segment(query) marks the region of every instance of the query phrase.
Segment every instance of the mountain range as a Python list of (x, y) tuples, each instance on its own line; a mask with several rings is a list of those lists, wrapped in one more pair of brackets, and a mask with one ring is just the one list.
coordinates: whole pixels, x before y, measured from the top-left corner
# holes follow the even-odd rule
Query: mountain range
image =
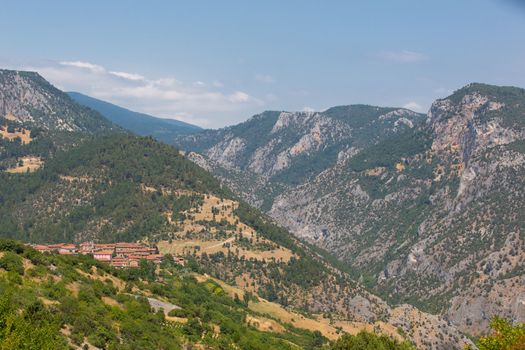
[(334, 107), (322, 112), (264, 112), (241, 124), (218, 130), (210, 130), (179, 138), (176, 145), (189, 152), (188, 157), (212, 172), (249, 202), (263, 210), (297, 236), (325, 249), (343, 262), (351, 276), (391, 303), (409, 303), (429, 312), (443, 315), (450, 322), (469, 334), (479, 334), (486, 331), (492, 315), (502, 315), (518, 322), (525, 321), (524, 227), (525, 147), (525, 90), (513, 87), (501, 87), (474, 83), (461, 88), (448, 97), (435, 101), (426, 116), (400, 108), (386, 108), (358, 105)]
[(202, 130), (200, 127), (177, 120), (173, 119), (155, 117), (147, 114), (135, 112), (130, 110), (89, 96), (76, 92), (68, 92), (67, 94), (74, 100), (81, 105), (88, 107), (98, 112), (112, 122), (138, 135), (145, 136), (151, 136), (167, 144), (172, 144), (177, 136), (190, 134), (198, 132)]
[[(122, 121), (106, 119), (99, 111), (79, 104), (35, 73), (0, 70), (0, 236), (36, 243), (95, 241), (101, 242), (136, 241), (157, 246), (162, 253), (184, 255), (190, 262), (192, 281), (172, 281), (173, 270), (136, 277), (128, 288), (88, 296), (92, 305), (115, 298), (123, 310), (132, 310), (127, 298), (117, 293), (152, 293), (166, 301), (182, 302), (176, 291), (165, 292), (155, 283), (198, 283), (210, 292), (218, 286), (234, 299), (246, 299), (236, 333), (256, 329), (270, 334), (266, 348), (277, 348), (281, 338), (301, 348), (319, 348), (347, 332), (370, 330), (410, 342), (423, 349), (460, 349), (473, 343), (464, 335), (485, 333), (489, 317), (498, 314), (519, 322), (523, 320), (523, 180), (524, 149), (523, 114), (524, 90), (473, 83), (445, 99), (436, 101), (427, 116), (406, 109), (358, 105), (335, 107), (322, 112), (264, 112), (237, 126), (176, 136), (173, 142), (184, 152), (149, 137), (135, 136)], [(68, 322), (59, 324), (60, 333), (76, 347), (85, 342), (108, 345), (116, 339), (136, 340), (119, 333), (119, 315), (106, 313), (97, 338), (83, 327), (72, 329)], [(228, 324), (195, 311), (188, 320), (212, 329), (229, 346), (238, 349), (245, 336), (228, 336)], [(65, 285), (80, 278), (72, 266), (88, 266), (91, 262), (64, 259), (55, 263), (43, 262), (40, 273), (53, 283), (53, 268), (59, 264)], [(49, 292), (50, 285), (42, 285), (46, 308), (62, 305), (73, 291)], [(28, 271), (27, 253), (14, 249), (21, 257), (23, 286), (45, 281)], [(177, 333), (178, 337), (197, 346), (221, 347), (209, 338)], [(149, 330), (154, 334), (179, 325), (175, 320)], [(220, 302), (209, 295), (199, 294), (201, 304)], [(5, 282), (16, 291), (19, 277)], [(0, 272), (9, 275), (11, 265), (0, 265)], [(97, 274), (79, 267), (94, 280)]]

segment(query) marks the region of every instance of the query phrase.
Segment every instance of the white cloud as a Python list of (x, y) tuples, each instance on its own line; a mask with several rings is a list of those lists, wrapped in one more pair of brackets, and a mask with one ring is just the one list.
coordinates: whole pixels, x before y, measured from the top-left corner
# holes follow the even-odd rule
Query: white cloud
[(19, 69), (37, 71), (45, 78), (63, 91), (76, 91), (140, 112), (147, 113), (160, 117), (178, 119), (208, 127), (216, 127), (224, 125), (224, 116), (234, 114), (247, 113), (260, 108), (265, 102), (244, 91), (236, 90), (227, 90), (221, 82), (216, 81), (209, 83), (198, 81), (186, 84), (170, 76), (151, 79), (139, 74), (107, 69), (103, 66), (83, 61), (69, 61), (53, 62), (48, 61), (15, 68)]
[(249, 95), (245, 93), (240, 91), (236, 91), (236, 92), (232, 94), (229, 96), (229, 100), (233, 102), (246, 102), (248, 101), (250, 97)]
[(413, 63), (423, 61), (428, 59), (428, 56), (422, 53), (412, 51), (404, 50), (398, 51), (388, 51), (382, 52), (380, 56), (384, 59), (390, 61), (404, 63)]
[(415, 101), (411, 101), (407, 103), (402, 107), (404, 108), (412, 110), (417, 112), (421, 112), (424, 110), (422, 106), (416, 102)]
[(273, 83), (275, 81), (273, 77), (269, 75), (261, 74), (257, 74), (255, 77), (256, 80), (260, 82), (267, 83)]
[(90, 70), (91, 71), (95, 73), (101, 73), (105, 72), (105, 70), (102, 66), (94, 64), (88, 62), (78, 61), (61, 61), (60, 64), (64, 66), (68, 66), (73, 67)]
[(153, 83), (159, 86), (164, 87), (171, 87), (182, 83), (180, 82), (174, 78), (159, 78), (161, 79), (154, 80)]
[(207, 84), (201, 81), (197, 81), (193, 83), (194, 86), (199, 87), (205, 87)]
[(146, 79), (141, 75), (132, 73), (115, 71), (110, 71), (109, 74), (114, 75), (114, 76), (133, 81), (141, 81)]

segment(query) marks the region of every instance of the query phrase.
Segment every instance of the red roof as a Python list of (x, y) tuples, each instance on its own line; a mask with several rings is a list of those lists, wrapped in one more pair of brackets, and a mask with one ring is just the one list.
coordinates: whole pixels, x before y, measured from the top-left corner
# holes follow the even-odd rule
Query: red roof
[(95, 248), (115, 248), (115, 244), (95, 244)]
[(74, 253), (70, 251), (66, 251), (68, 250), (64, 251), (60, 251), (59, 254), (62, 255), (74, 255)]
[(117, 246), (115, 247), (128, 248), (141, 248), (145, 247), (145, 246), (141, 244), (135, 243), (120, 242), (115, 244)]
[(160, 260), (162, 257), (162, 255), (153, 254), (155, 255), (151, 255), (145, 256), (146, 261), (147, 260)]
[(113, 253), (113, 251), (111, 250), (100, 250), (102, 251), (98, 251), (94, 252), (94, 255), (112, 255)]
[(61, 248), (66, 244), (62, 243), (58, 243), (60, 244), (52, 244), (47, 246), (51, 249), (57, 249)]
[(34, 245), (33, 248), (39, 250), (50, 250), (52, 249), (48, 247), (50, 246), (44, 245)]

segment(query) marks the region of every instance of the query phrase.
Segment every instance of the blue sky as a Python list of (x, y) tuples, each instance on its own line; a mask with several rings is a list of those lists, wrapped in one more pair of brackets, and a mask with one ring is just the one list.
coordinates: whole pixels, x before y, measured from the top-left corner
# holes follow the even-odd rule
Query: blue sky
[(36, 70), (61, 89), (78, 91), (139, 111), (163, 117), (175, 118), (207, 127), (219, 127), (239, 122), (262, 110), (321, 110), (335, 105), (361, 103), (389, 106), (406, 106), (425, 113), (433, 101), (470, 82), (482, 82), (525, 87), (525, 7), (516, 0), (451, 0), (429, 1), (416, 0), (350, 1), (101, 1), (0, 1), (2, 17), (0, 67)]

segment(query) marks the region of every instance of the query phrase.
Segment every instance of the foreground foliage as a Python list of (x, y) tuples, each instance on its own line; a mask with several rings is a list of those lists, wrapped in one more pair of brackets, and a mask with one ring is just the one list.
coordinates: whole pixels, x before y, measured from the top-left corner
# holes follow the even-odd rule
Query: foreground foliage
[[(173, 265), (169, 259), (164, 260), (160, 271), (155, 272), (155, 266), (144, 261), (137, 270), (115, 270), (108, 265), (100, 263), (87, 256), (73, 256), (45, 255), (11, 240), (0, 240), (0, 349), (67, 349), (71, 346), (81, 347), (88, 343), (102, 349), (180, 349), (197, 344), (209, 349), (316, 349), (328, 341), (318, 333), (287, 327), (285, 332), (263, 332), (245, 322), (247, 314), (258, 316), (248, 309), (246, 301), (229, 297), (221, 287), (211, 280), (200, 283), (187, 271), (178, 266)], [(152, 300), (175, 308), (168, 313), (161, 309), (152, 307)]]
[(479, 338), (478, 346), (479, 350), (518, 350), (525, 349), (525, 324), (512, 325), (506, 320), (496, 316), (491, 322), (491, 327), (493, 331), (491, 335)]
[(347, 334), (343, 336), (332, 346), (331, 350), (416, 350), (410, 343), (406, 342), (401, 343), (386, 336), (382, 335), (378, 335), (373, 333), (363, 331), (355, 335), (356, 336)]

